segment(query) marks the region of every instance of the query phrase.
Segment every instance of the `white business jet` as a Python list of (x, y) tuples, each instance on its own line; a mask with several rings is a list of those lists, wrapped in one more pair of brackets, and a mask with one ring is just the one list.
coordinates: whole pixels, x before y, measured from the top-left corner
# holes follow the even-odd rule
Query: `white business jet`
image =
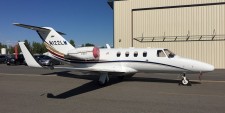
[[(84, 47), (76, 48), (71, 45), (68, 41), (64, 39), (61, 35), (64, 35), (64, 33), (59, 32), (50, 27), (38, 27), (24, 24), (14, 23), (14, 25), (30, 29), (36, 31), (42, 40), (44, 44), (50, 53), (50, 56), (54, 58), (71, 66), (72, 67), (54, 67), (57, 68), (61, 68), (82, 71), (96, 72), (100, 75), (99, 82), (100, 84), (105, 85), (109, 80), (109, 75), (117, 76), (122, 79), (124, 77), (128, 76), (130, 77), (137, 73), (178, 73), (182, 75), (182, 79), (181, 79), (180, 83), (184, 85), (190, 85), (190, 81), (186, 78), (186, 74), (193, 73), (197, 73), (201, 74), (207, 72), (214, 71), (214, 66), (206, 63), (190, 59), (184, 58), (174, 54), (170, 50), (163, 48), (134, 48), (118, 49), (110, 48), (107, 44), (107, 48), (101, 49), (94, 47)], [(32, 67), (36, 67), (43, 68), (33, 57), (24, 44), (24, 42), (19, 42), (22, 51), (28, 66)]]

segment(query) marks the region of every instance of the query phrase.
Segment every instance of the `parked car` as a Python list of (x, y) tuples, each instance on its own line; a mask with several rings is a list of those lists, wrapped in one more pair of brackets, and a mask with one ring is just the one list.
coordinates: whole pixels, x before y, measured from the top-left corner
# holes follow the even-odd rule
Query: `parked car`
[(4, 65), (7, 61), (7, 55), (0, 55), (0, 63), (4, 63)]
[(39, 63), (40, 64), (44, 66), (50, 66), (63, 64), (61, 62), (50, 57), (45, 55), (39, 55), (41, 56), (36, 56), (36, 58), (35, 58)]
[(34, 58), (38, 63), (40, 59), (44, 59), (42, 58), (46, 56), (47, 55), (42, 55), (37, 54), (33, 55)]
[(19, 54), (17, 59), (16, 60), (15, 55), (9, 55), (7, 59), (7, 65), (26, 65), (25, 59), (24, 58), (22, 54)]

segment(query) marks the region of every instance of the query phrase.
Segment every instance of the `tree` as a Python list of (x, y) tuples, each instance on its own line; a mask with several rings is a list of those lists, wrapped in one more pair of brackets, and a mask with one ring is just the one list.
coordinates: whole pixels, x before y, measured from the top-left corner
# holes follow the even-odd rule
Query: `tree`
[[(45, 43), (33, 42), (32, 41), (32, 45), (28, 40), (24, 40), (25, 44), (25, 45), (29, 51), (33, 54), (42, 54), (46, 52), (47, 52), (47, 50), (44, 44)], [(2, 45), (4, 44), (0, 43), (0, 48), (5, 47), (5, 49), (6, 47), (8, 52), (8, 53), (12, 54), (15, 53), (15, 46), (18, 46), (18, 53), (22, 52), (21, 51), (20, 46), (18, 45), (12, 46), (12, 45), (8, 47), (8, 49), (7, 46), (8, 45)]]
[(71, 39), (69, 42), (73, 47), (75, 47), (75, 43), (74, 40)]
[(7, 48), (7, 45), (0, 43), (0, 48)]
[[(17, 49), (18, 53), (21, 53), (22, 52), (20, 47), (19, 44), (18, 42), (14, 47), (14, 50), (17, 45)], [(14, 51), (15, 53), (15, 50)]]
[(46, 52), (47, 52), (47, 50), (44, 44), (42, 42), (42, 44), (37, 42), (33, 42), (32, 45), (32, 50), (33, 54), (42, 54)]
[(38, 42), (33, 42), (32, 45), (32, 53), (35, 54), (40, 53), (41, 46), (40, 45)]
[(14, 52), (14, 47), (13, 46), (9, 46), (8, 50), (9, 54), (13, 54)]
[(31, 48), (32, 50), (30, 43), (29, 44), (28, 40), (24, 40), (25, 43), (24, 43), (28, 50), (32, 52), (32, 51)]
[(43, 42), (41, 45), (42, 50), (41, 48), (42, 52), (43, 53), (44, 53), (48, 51)]
[[(15, 45), (11, 45), (7, 48), (7, 52), (10, 54), (11, 54), (15, 53), (15, 49), (17, 45), (17, 52), (20, 53), (21, 53), (21, 50), (19, 45), (18, 44), (17, 42)], [(7, 47), (6, 45), (5, 47)]]

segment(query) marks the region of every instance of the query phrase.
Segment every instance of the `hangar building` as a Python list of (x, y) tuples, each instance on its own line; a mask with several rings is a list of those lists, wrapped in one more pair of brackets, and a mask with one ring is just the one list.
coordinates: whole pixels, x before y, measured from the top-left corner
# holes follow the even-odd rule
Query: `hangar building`
[(218, 69), (219, 68), (225, 69), (225, 0), (109, 0), (108, 2), (110, 6), (114, 12), (114, 47), (119, 48), (136, 47), (167, 48), (171, 50), (180, 56), (182, 56), (198, 60), (212, 64)]

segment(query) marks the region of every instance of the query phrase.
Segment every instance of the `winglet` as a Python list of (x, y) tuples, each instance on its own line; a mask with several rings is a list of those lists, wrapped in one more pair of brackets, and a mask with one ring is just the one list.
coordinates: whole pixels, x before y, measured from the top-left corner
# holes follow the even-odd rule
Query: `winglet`
[(106, 44), (107, 49), (111, 49), (110, 45), (108, 44)]
[(40, 68), (43, 67), (39, 64), (37, 62), (26, 47), (24, 43), (26, 42), (19, 42), (19, 45), (21, 49), (26, 62), (28, 66), (32, 67), (36, 67)]

